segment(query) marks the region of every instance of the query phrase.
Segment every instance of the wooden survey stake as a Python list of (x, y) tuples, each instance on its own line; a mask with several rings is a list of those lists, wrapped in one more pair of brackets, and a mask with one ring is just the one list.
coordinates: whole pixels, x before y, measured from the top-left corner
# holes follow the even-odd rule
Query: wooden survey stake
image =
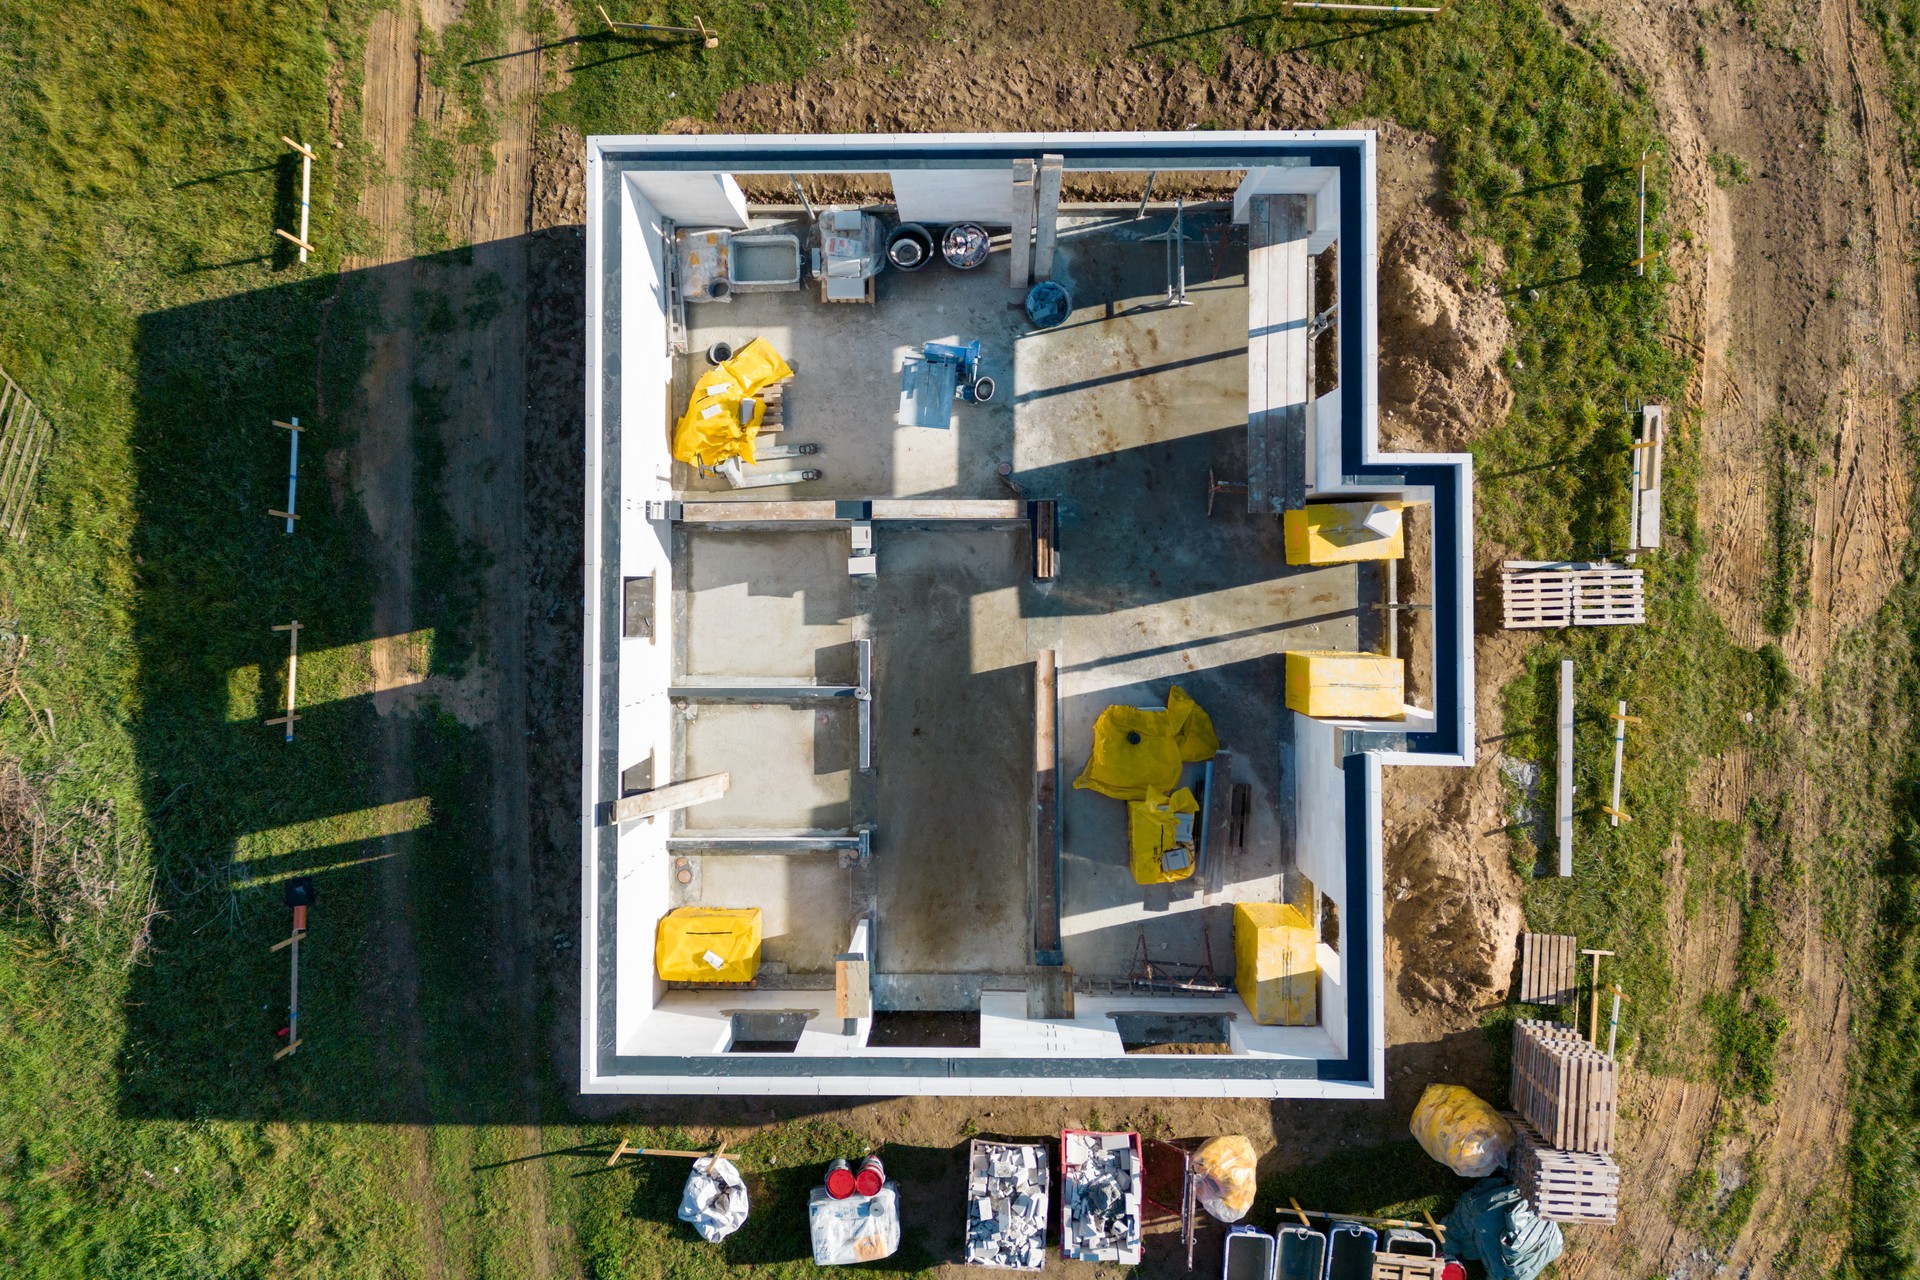
[(300, 717), (295, 713), (297, 674), (298, 639), (302, 624), (296, 620), (286, 624), (276, 624), (271, 629), (276, 632), (288, 632), (290, 641), (290, 653), (286, 688), (287, 694), (285, 716), (267, 719), (266, 725), (284, 725), (284, 741), (290, 743), (294, 737), (294, 724)]

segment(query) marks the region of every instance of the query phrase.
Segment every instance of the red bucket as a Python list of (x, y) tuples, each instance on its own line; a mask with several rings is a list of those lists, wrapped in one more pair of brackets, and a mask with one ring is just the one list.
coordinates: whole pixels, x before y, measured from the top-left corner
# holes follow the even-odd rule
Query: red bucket
[(854, 1175), (854, 1186), (860, 1195), (869, 1197), (879, 1194), (885, 1183), (884, 1167), (878, 1156), (868, 1156), (861, 1163)]
[(851, 1197), (856, 1192), (856, 1178), (846, 1159), (835, 1159), (829, 1164), (825, 1181), (826, 1188), (830, 1196), (836, 1199), (845, 1199)]

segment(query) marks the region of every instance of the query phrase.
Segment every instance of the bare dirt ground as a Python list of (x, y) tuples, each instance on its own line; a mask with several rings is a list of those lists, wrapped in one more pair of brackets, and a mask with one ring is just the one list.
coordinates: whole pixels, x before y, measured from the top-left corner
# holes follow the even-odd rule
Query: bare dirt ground
[[(1896, 427), (1893, 389), (1916, 374), (1909, 278), (1914, 189), (1899, 167), (1873, 36), (1847, 0), (1812, 1), (1753, 28), (1689, 6), (1603, 6), (1577, 0), (1565, 16), (1597, 20), (1623, 71), (1646, 81), (1669, 139), (1676, 221), (1694, 237), (1669, 255), (1678, 276), (1672, 337), (1703, 360), (1689, 396), (1706, 462), (1700, 508), (1712, 600), (1742, 643), (1757, 644), (1769, 525), (1767, 423), (1777, 415), (1818, 434), (1821, 466), (1810, 480), (1809, 601), (1785, 647), (1799, 674), (1817, 673), (1839, 631), (1868, 617), (1888, 590), (1904, 547), (1907, 451)], [(499, 825), (495, 859), (502, 904), (535, 903), (534, 922), (496, 921), (519, 944), (500, 979), (528, 1003), (550, 982), (552, 1058), (562, 1080), (575, 1070), (577, 847), (580, 476), (581, 174), (578, 137), (532, 130), (530, 117), (502, 134), (493, 178), (462, 180), (449, 195), (454, 225), (477, 241), (523, 236), (517, 270), (525, 362), (460, 393), (466, 441), (447, 440), (453, 464), (498, 467), (465, 516), (495, 554), (487, 596), (513, 608), (517, 637), (494, 636), (489, 690), (467, 705), (493, 729), (504, 794), (524, 768), (526, 854)], [(681, 130), (873, 130), (1311, 126), (1354, 98), (1359, 88), (1298, 59), (1231, 54), (1219, 78), (1113, 57), (1132, 41), (1133, 20), (1114, 4), (928, 8), (889, 2), (845, 54), (794, 86), (748, 86), (728, 96), (714, 122), (677, 121)], [(1103, 1119), (1176, 1134), (1246, 1132), (1272, 1172), (1348, 1146), (1401, 1138), (1417, 1092), (1435, 1078), (1488, 1089), (1491, 1067), (1479, 1015), (1506, 995), (1520, 891), (1505, 850), (1506, 794), (1493, 748), (1468, 772), (1397, 770), (1388, 774), (1389, 1099), (1377, 1105), (1151, 1102), (1102, 1104)], [(1755, 1142), (1801, 1155), (1778, 1162), (1739, 1240), (1718, 1253), (1672, 1223), (1675, 1189), (1701, 1163), (1722, 1105), (1711, 1084), (1629, 1074), (1626, 1148), (1630, 1190), (1620, 1228), (1571, 1232), (1566, 1275), (1775, 1273), (1800, 1208), (1835, 1176), (1844, 1135), (1846, 994), (1837, 961), (1804, 908), (1787, 921), (1800, 1013), (1785, 1052), (1778, 1102), (1720, 1160)], [(1458, 448), (1509, 402), (1496, 366), (1504, 320), (1459, 278), (1460, 243), (1434, 202), (1439, 162), (1430, 142), (1383, 127), (1383, 269), (1406, 284), (1410, 304), (1388, 320), (1385, 437)], [(1052, 1101), (913, 1099), (850, 1106), (703, 1100), (641, 1112), (731, 1133), (800, 1113), (831, 1110), (852, 1127), (907, 1144), (949, 1149), (963, 1130), (1038, 1132), (1089, 1119), (1087, 1106)], [(410, 23), (384, 14), (368, 53), (367, 133), (390, 171), (362, 206), (402, 254), (404, 144), (416, 117), (446, 109), (418, 75)], [(383, 637), (410, 632), (410, 431), (366, 446), (352, 470), (392, 566), (380, 605)], [(1730, 977), (1736, 921), (1676, 918), (1672, 921), (1684, 1006)], [(408, 421), (407, 389), (425, 360), (403, 323), (404, 299), (389, 295), (394, 317), (365, 388), (377, 420)], [(1524, 661), (1526, 641), (1491, 630), (1476, 645), (1482, 734), (1499, 733), (1498, 691)], [(1712, 764), (1695, 789), (1708, 811), (1738, 817), (1748, 797), (1781, 786), (1735, 757)], [(398, 645), (376, 667), (395, 689), (418, 679), (417, 658)], [(1735, 153), (1754, 173), (1747, 186), (1716, 186), (1708, 155)], [(399, 973), (409, 970), (404, 917), (387, 938)], [(546, 1223), (531, 1185), (520, 1192), (530, 1230)], [(1812, 816), (1818, 780), (1792, 781)], [(404, 978), (391, 1000), (403, 1025), (409, 1012)], [(508, 508), (522, 525), (484, 527)], [(1416, 901), (1397, 887), (1439, 884)]]
[[(385, 795), (412, 795), (418, 714), (437, 705), (485, 734), (493, 768), (487, 865), (493, 888), (487, 925), (502, 1034), (488, 1052), (505, 1054), (519, 1078), (518, 1139), (528, 1150), (538, 1148), (542, 1076), (536, 1033), (540, 1000), (528, 855), (525, 672), (529, 591), (523, 540), (527, 309), (512, 301), (447, 332), (424, 336), (419, 322), (423, 296), (439, 294), (471, 307), (490, 295), (518, 301), (528, 292), (527, 244), (532, 204), (532, 145), (541, 66), (538, 56), (506, 60), (490, 84), (492, 166), (465, 164), (444, 192), (422, 193), (406, 183), (409, 142), (423, 131), (453, 134), (461, 108), (427, 78), (417, 37), (422, 26), (438, 34), (459, 16), (454, 0), (427, 0), (377, 15), (365, 51), (362, 129), (377, 162), (359, 208), (374, 230), (376, 250), (345, 265), (380, 292), (381, 324), (361, 386), (367, 425), (346, 470), (368, 516), (381, 576), (374, 603), (373, 696), (381, 727), (380, 784)], [(433, 671), (418, 609), (421, 575), (441, 566), (415, 566), (421, 533), (416, 501), (422, 482), (439, 487), (454, 532), (484, 566), (472, 623), (477, 656), (455, 677)], [(387, 912), (379, 930), (383, 970), (392, 977), (379, 1013), (393, 1027), (412, 1078), (418, 1120), (435, 1120), (425, 1096), (419, 971), (414, 948), (407, 836), (398, 836), (382, 867)], [(512, 1167), (507, 1185), (527, 1276), (553, 1274), (545, 1167), (533, 1162)], [(426, 1129), (414, 1125), (416, 1203), (434, 1275), (462, 1274), (441, 1237), (444, 1189), (433, 1182)], [(473, 253), (429, 262), (412, 255), (421, 223), (430, 222)], [(416, 423), (416, 389), (444, 391), (444, 421)], [(421, 475), (417, 432), (438, 428), (439, 474)], [(506, 33), (514, 48), (527, 46), (525, 10), (509, 5)]]

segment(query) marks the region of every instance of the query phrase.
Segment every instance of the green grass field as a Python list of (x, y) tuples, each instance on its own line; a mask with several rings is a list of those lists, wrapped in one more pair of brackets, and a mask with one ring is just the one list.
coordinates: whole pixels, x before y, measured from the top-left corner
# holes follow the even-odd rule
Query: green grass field
[[(0, 1268), (42, 1276), (414, 1276), (429, 1270), (423, 1215), (434, 1214), (449, 1266), (467, 1275), (520, 1277), (530, 1265), (502, 1163), (529, 1154), (508, 1128), (518, 1084), (481, 1052), (499, 1015), (464, 980), (489, 962), (485, 928), (431, 908), (483, 897), (485, 743), (450, 717), (427, 713), (412, 728), (419, 795), (381, 796), (368, 763), (377, 730), (364, 698), (374, 569), (355, 502), (327, 504), (318, 459), (350, 445), (378, 278), (341, 278), (341, 250), (362, 236), (349, 209), (373, 161), (353, 146), (315, 169), (316, 262), (300, 268), (270, 231), (289, 224), (296, 177), (276, 136), (323, 136), (329, 71), (342, 68), (349, 138), (369, 3), (138, 5), (96, 23), (30, 0), (0, 0), (0, 355), (60, 431), (28, 540), (0, 549), (0, 616), (32, 636), (22, 684), (58, 727), (35, 727), (17, 699), (0, 707), (0, 750), (49, 814), (44, 850), (69, 867), (38, 900), (23, 889), (24, 847), (0, 853)], [(1734, 645), (1700, 595), (1691, 428), (1683, 422), (1668, 459), (1668, 547), (1650, 572), (1651, 627), (1550, 641), (1506, 696), (1510, 755), (1550, 762), (1553, 663), (1580, 662), (1583, 793), (1600, 794), (1612, 700), (1663, 710), (1635, 733), (1623, 829), (1582, 817), (1582, 874), (1530, 890), (1529, 920), (1614, 949), (1635, 1002), (1629, 1038), (1645, 1067), (1714, 1078), (1738, 1110), (1763, 1106), (1772, 1088), (1782, 1003), (1776, 894), (1812, 886), (1831, 930), (1876, 939), (1858, 955), (1855, 1195), (1817, 1229), (1848, 1230), (1856, 1275), (1914, 1275), (1920, 1179), (1914, 1004), (1920, 993), (1920, 742), (1898, 708), (1920, 694), (1920, 570), (1820, 685), (1796, 686), (1775, 650)], [(1603, 552), (1623, 539), (1628, 405), (1678, 396), (1689, 368), (1662, 340), (1663, 274), (1632, 272), (1633, 164), (1652, 147), (1650, 247), (1665, 243), (1665, 186), (1651, 111), (1608, 73), (1591, 32), (1572, 42), (1532, 3), (1459, 6), (1438, 23), (1277, 21), (1270, 6), (1169, 1), (1141, 7), (1148, 56), (1212, 58), (1227, 38), (1270, 50), (1298, 47), (1367, 81), (1354, 118), (1387, 117), (1439, 136), (1464, 227), (1500, 247), (1514, 326), (1514, 415), (1477, 445), (1483, 533), (1520, 553)], [(750, 1228), (715, 1250), (672, 1221), (679, 1169), (596, 1174), (610, 1129), (575, 1122), (553, 1077), (540, 1084), (547, 1195), (561, 1273), (614, 1277), (808, 1274), (799, 1211), (820, 1159), (866, 1140), (829, 1120), (792, 1120), (745, 1143), (757, 1209)], [(734, 1), (701, 13), (729, 33), (717, 57), (602, 34), (588, 4), (547, 116), (593, 130), (643, 131), (709, 111), (731, 86), (791, 77), (831, 53), (862, 19), (847, 0), (774, 7)], [(413, 894), (427, 1043), (418, 1090), (377, 1015), (365, 957), (378, 889), (368, 875), (327, 876), (304, 1016), (331, 1029), (329, 1051), (267, 1065), (284, 1012), (279, 881), (324, 853), (345, 864), (397, 829), (414, 830)], [(1838, 823), (1818, 849), (1791, 848), (1765, 806), (1731, 824), (1688, 811), (1686, 782), (1703, 760), (1737, 746), (1778, 767), (1823, 767), (1904, 821), (1891, 848), (1874, 842), (1883, 822)], [(1347, 1154), (1265, 1183), (1259, 1217), (1290, 1195), (1360, 1211), (1445, 1211), (1460, 1185), (1402, 1143)], [(1737, 982), (1684, 1009), (1658, 927), (1669, 908), (1665, 852), (1677, 834), (1688, 848), (1683, 911), (1735, 910), (1742, 923)], [(433, 185), (492, 129), (475, 67), (501, 40), (497, 5), (470, 4), (429, 73), (468, 108), (462, 133), (416, 146), (415, 185)], [(428, 482), (419, 495), (423, 562), (443, 571), (421, 603), (441, 673), (485, 659), (460, 629), (474, 570)], [(284, 640), (266, 628), (297, 614), (306, 625), (300, 700), (316, 708), (289, 749), (259, 724), (283, 696)], [(263, 511), (282, 502), (285, 436), (269, 422), (296, 412), (308, 419), (309, 518), (292, 540)], [(1719, 1240), (1738, 1230), (1745, 1209), (1705, 1187), (1676, 1211)], [(1880, 0), (1910, 113), (1912, 14)], [(897, 1171), (935, 1181), (952, 1153), (887, 1150)], [(673, 1147), (707, 1139), (684, 1129), (632, 1129), (634, 1140)], [(1901, 748), (1863, 765), (1844, 746), (1874, 735)], [(891, 1267), (909, 1273), (942, 1256), (924, 1240)], [(1793, 585), (1778, 578), (1780, 630), (1792, 624)], [(463, 323), (425, 298), (420, 326)], [(421, 387), (418, 420), (433, 425), (436, 389)], [(453, 248), (429, 227), (422, 251)]]

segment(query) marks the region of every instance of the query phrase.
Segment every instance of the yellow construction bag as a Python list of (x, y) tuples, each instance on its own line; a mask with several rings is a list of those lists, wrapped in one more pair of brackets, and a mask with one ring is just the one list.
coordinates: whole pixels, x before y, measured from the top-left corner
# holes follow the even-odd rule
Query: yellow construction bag
[(1241, 1134), (1209, 1138), (1193, 1155), (1191, 1162), (1196, 1198), (1206, 1212), (1222, 1223), (1239, 1222), (1253, 1207), (1256, 1193), (1257, 1156), (1249, 1139)]
[[(764, 406), (755, 393), (792, 375), (792, 370), (766, 340), (757, 337), (729, 360), (714, 367), (697, 382), (687, 410), (675, 427), (672, 452), (675, 459), (695, 466), (714, 467), (735, 456), (750, 464), (754, 461), (753, 442), (764, 416)], [(749, 397), (754, 398), (750, 411), (742, 415), (742, 405)]]
[(1130, 865), (1136, 882), (1143, 885), (1177, 882), (1193, 875), (1197, 853), (1198, 823), (1189, 821), (1184, 866), (1168, 869), (1166, 855), (1180, 842), (1180, 815), (1197, 815), (1200, 806), (1188, 788), (1179, 788), (1169, 796), (1151, 794), (1145, 799), (1128, 802)]
[(1119, 800), (1143, 800), (1151, 793), (1168, 794), (1178, 785), (1182, 764), (1209, 760), (1220, 748), (1210, 717), (1178, 686), (1173, 686), (1165, 710), (1113, 705), (1100, 712), (1094, 727), (1094, 740), (1089, 762), (1074, 784), (1077, 789), (1090, 789)]
[(1515, 1137), (1511, 1124), (1498, 1112), (1466, 1088), (1456, 1085), (1432, 1084), (1425, 1089), (1413, 1113), (1410, 1129), (1426, 1153), (1462, 1177), (1475, 1178), (1487, 1177), (1506, 1164)]
[(656, 933), (656, 970), (662, 980), (672, 982), (740, 983), (752, 981), (757, 975), (761, 954), (761, 911), (757, 908), (732, 909), (689, 906), (678, 908), (661, 917)]

